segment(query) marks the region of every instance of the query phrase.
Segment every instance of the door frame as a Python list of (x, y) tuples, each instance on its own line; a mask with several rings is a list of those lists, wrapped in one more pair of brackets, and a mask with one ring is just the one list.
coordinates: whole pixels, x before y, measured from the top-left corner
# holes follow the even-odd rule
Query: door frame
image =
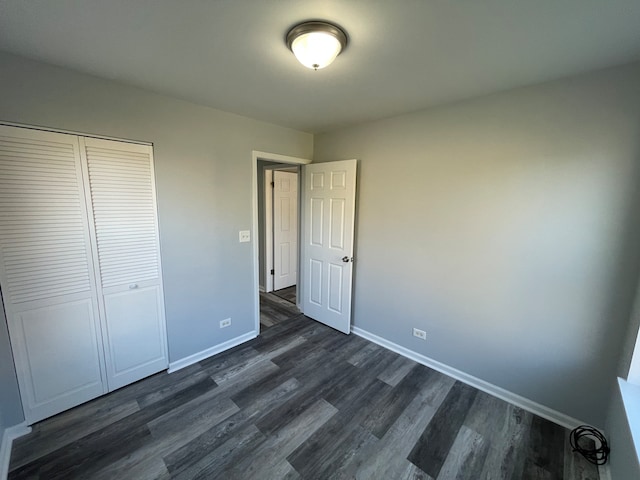
[[(252, 152), (252, 220), (253, 242), (253, 285), (254, 307), (254, 329), (257, 336), (260, 332), (260, 311), (259, 266), (260, 262), (259, 258), (259, 248), (258, 207), (258, 162), (259, 160), (299, 166), (312, 163), (311, 159), (290, 156), (260, 151), (254, 150)], [(300, 297), (300, 292), (303, 281), (300, 262), (298, 262), (298, 297)], [(302, 230), (304, 223), (304, 219), (300, 215), (299, 230), (299, 235)], [(299, 175), (299, 183), (298, 188), (300, 193), (302, 186), (302, 175)], [(298, 252), (301, 245), (298, 241)], [(299, 210), (299, 214), (304, 213)]]

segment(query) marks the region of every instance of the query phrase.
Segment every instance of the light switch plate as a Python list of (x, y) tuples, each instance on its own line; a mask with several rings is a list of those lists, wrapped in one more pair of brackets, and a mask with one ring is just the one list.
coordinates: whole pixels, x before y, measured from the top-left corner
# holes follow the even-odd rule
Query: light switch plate
[(250, 242), (250, 230), (242, 230), (244, 231), (239, 231), (239, 242), (242, 243), (246, 242)]

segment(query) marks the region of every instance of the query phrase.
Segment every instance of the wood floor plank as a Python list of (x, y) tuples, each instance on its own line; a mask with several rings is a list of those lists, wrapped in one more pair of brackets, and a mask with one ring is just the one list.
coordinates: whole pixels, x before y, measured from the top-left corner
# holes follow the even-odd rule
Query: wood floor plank
[(520, 446), (526, 441), (532, 418), (532, 414), (506, 402), (483, 392), (479, 392), (464, 422), (464, 425), (477, 432), (490, 442), (490, 446), (482, 471), (477, 478), (481, 480), (507, 480), (511, 479), (518, 465), (524, 462), (524, 455)]
[(355, 377), (349, 378), (345, 378), (336, 384), (335, 388), (325, 394), (324, 398), (341, 411), (361, 402), (365, 391), (369, 389), (373, 385), (382, 392), (388, 392), (393, 388), (376, 378), (392, 361), (393, 357), (382, 352), (378, 352), (372, 356), (371, 363), (355, 370)]
[(8, 479), (33, 478), (40, 478), (53, 480), (75, 478), (91, 478), (93, 473), (107, 467), (122, 457), (126, 456), (128, 452), (144, 446), (152, 436), (145, 425), (137, 425), (131, 428), (124, 425), (126, 418), (106, 428), (93, 433), (62, 448), (41, 457), (37, 460), (14, 470), (9, 473)]
[(178, 469), (174, 471), (170, 470), (172, 479), (179, 480), (184, 480), (201, 479), (205, 480), (221, 478), (231, 479), (232, 477), (223, 474), (229, 465), (233, 465), (237, 460), (243, 458), (260, 445), (265, 439), (264, 435), (253, 425), (249, 424), (240, 431), (228, 437), (224, 437), (224, 442), (219, 446), (214, 449), (210, 450), (196, 462), (189, 464), (184, 468)]
[(16, 439), (13, 444), (10, 467), (13, 470), (63, 447), (126, 417), (140, 410), (138, 403), (134, 400), (129, 400), (122, 403), (114, 403), (108, 396), (104, 396), (44, 421), (32, 426), (32, 434)]
[(255, 383), (278, 372), (279, 368), (269, 360), (265, 360), (252, 365), (243, 371), (243, 374), (227, 378), (219, 384), (219, 389), (218, 394), (230, 398), (234, 396), (240, 392), (248, 389)]
[(368, 430), (356, 424), (340, 444), (337, 445), (328, 461), (323, 464), (321, 469), (314, 472), (309, 478), (321, 480), (328, 479), (342, 479), (347, 478), (344, 474), (354, 457), (358, 456), (361, 451), (368, 451), (380, 440)]
[(343, 478), (369, 479), (374, 478), (405, 478), (412, 478), (420, 473), (416, 478), (428, 477), (406, 459), (412, 449), (446, 397), (448, 392), (454, 384), (454, 380), (432, 370), (431, 380), (421, 385), (419, 392), (383, 437), (377, 442), (353, 457), (350, 463), (343, 468)]
[(353, 366), (346, 364), (341, 368), (334, 368), (341, 362), (337, 359), (335, 364), (331, 363), (325, 363), (322, 368), (317, 368), (312, 371), (300, 379), (301, 383), (301, 387), (291, 399), (282, 403), (268, 414), (263, 416), (257, 423), (258, 428), (265, 434), (270, 434), (276, 431), (283, 425), (287, 423), (290, 418), (297, 416), (320, 398), (324, 398), (327, 393), (339, 387), (340, 383), (353, 375), (358, 374)]
[[(260, 396), (276, 387), (288, 378), (295, 378), (297, 373), (301, 372), (311, 364), (317, 364), (322, 356), (322, 352), (315, 352), (315, 355), (310, 355), (306, 360), (309, 364), (291, 362), (283, 366), (279, 365), (279, 369), (259, 379), (245, 388), (232, 395), (232, 399), (239, 407), (243, 408), (252, 402), (253, 397)], [(277, 361), (274, 358), (273, 362)]]
[(420, 390), (420, 386), (429, 381), (432, 370), (421, 365), (416, 364), (409, 374), (405, 376), (403, 380), (389, 391), (387, 395), (371, 410), (369, 415), (362, 424), (378, 438), (382, 438), (408, 405), (415, 397)]
[(211, 378), (219, 385), (226, 383), (232, 378), (244, 375), (249, 370), (268, 359), (268, 358), (252, 349), (257, 354), (242, 359), (244, 361), (236, 362), (232, 365), (225, 366), (219, 365), (206, 369), (211, 373)]
[(155, 440), (151, 444), (151, 448), (155, 453), (164, 457), (192, 440), (240, 410), (230, 399), (222, 399), (218, 397), (215, 401), (209, 401), (211, 397), (205, 394), (151, 421), (146, 424)]
[(261, 314), (266, 316), (273, 323), (277, 323), (290, 318), (301, 313), (295, 304), (279, 297), (273, 294), (268, 294), (260, 293), (260, 310)]
[(340, 411), (321, 427), (306, 441), (291, 454), (287, 459), (292, 466), (305, 478), (315, 478), (316, 473), (324, 470), (324, 466), (332, 463), (336, 458), (342, 454), (341, 447), (347, 440), (367, 414), (367, 406), (379, 400), (390, 387), (386, 384), (374, 378), (366, 387), (352, 393), (350, 402), (346, 402), (340, 408), (333, 404)]
[(460, 429), (453, 444), (450, 449), (438, 475), (437, 480), (477, 480), (478, 474), (482, 469), (489, 449), (489, 441), (476, 432), (463, 425)]
[(525, 462), (525, 466), (522, 475), (523, 478), (542, 478), (561, 479), (564, 474), (564, 447), (565, 429), (547, 420), (540, 417), (534, 416), (532, 420), (527, 443), (527, 454)]
[(274, 295), (291, 303), (295, 304), (297, 300), (297, 289), (295, 285), (290, 287), (284, 288), (273, 292)]
[[(140, 403), (146, 406), (154, 394), (157, 400), (173, 396), (179, 391), (204, 379), (199, 373), (203, 369), (196, 364), (172, 374), (170, 383), (166, 372), (162, 372), (98, 398), (34, 425), (32, 433), (15, 441), (11, 459), (11, 470), (15, 469), (37, 458), (45, 455), (89, 434), (97, 431), (140, 410)], [(60, 431), (65, 431), (64, 436), (60, 436)]]
[(416, 364), (414, 361), (399, 355), (378, 377), (378, 378), (393, 387), (395, 387), (409, 372)]
[(294, 348), (306, 343), (306, 339), (297, 335), (292, 338), (285, 337), (283, 336), (275, 341), (265, 344), (259, 345), (255, 347), (262, 355), (269, 359), (276, 358), (288, 351)]
[(437, 478), (448, 453), (454, 442), (459, 430), (462, 425), (467, 413), (479, 391), (460, 382), (456, 382), (453, 386), (432, 420), (421, 436), (418, 442), (409, 455), (408, 459), (431, 477)]
[(222, 376), (224, 372), (238, 365), (245, 364), (253, 358), (260, 357), (260, 353), (253, 347), (253, 342), (248, 342), (248, 343), (237, 346), (230, 350), (203, 360), (199, 364), (203, 370), (213, 377), (216, 376)]
[(72, 478), (88, 474), (99, 470), (110, 463), (117, 461), (131, 451), (141, 448), (152, 439), (151, 434), (146, 424), (151, 420), (184, 404), (218, 386), (209, 378), (199, 382), (178, 392), (164, 401), (153, 404), (106, 426), (50, 453), (41, 457), (25, 466), (12, 471), (13, 478), (29, 478), (35, 471), (47, 478)]
[(179, 375), (171, 374), (175, 376), (167, 384), (152, 391), (143, 393), (137, 396), (136, 400), (140, 408), (144, 408), (154, 403), (163, 401), (173, 395), (178, 391), (182, 390), (203, 381), (208, 377), (208, 373), (203, 369), (199, 368), (188, 375)]
[(283, 335), (299, 335), (305, 337), (305, 332), (317, 330), (320, 331), (329, 331), (333, 330), (324, 325), (318, 323), (301, 314), (298, 314), (285, 320), (281, 320), (274, 326), (263, 332), (261, 331), (259, 336), (250, 342), (255, 345), (259, 345), (263, 343), (271, 340), (275, 337)]
[(351, 364), (357, 367), (361, 366), (366, 361), (371, 358), (372, 355), (378, 354), (384, 351), (383, 347), (373, 343), (368, 343), (370, 344), (364, 346), (364, 348), (360, 349), (351, 356), (347, 361)]
[(398, 480), (435, 480), (417, 467), (411, 463), (407, 461), (408, 464), (405, 470), (398, 475)]
[[(175, 474), (188, 470), (198, 469), (197, 465), (202, 465), (203, 459), (208, 458), (211, 452), (222, 446), (228, 438), (237, 435), (248, 426), (253, 426), (262, 417), (282, 401), (289, 400), (300, 384), (294, 379), (290, 379), (261, 397), (255, 397), (251, 403), (241, 410), (200, 435), (187, 444), (165, 457), (165, 461), (170, 471)], [(263, 434), (260, 438), (267, 438)]]
[(240, 460), (232, 468), (227, 470), (226, 474), (232, 477), (243, 478), (278, 478), (282, 474), (281, 469), (287, 457), (332, 417), (337, 411), (333, 406), (320, 399), (299, 415), (293, 418), (278, 430), (271, 433), (265, 441), (255, 449), (251, 457)]
[(158, 455), (149, 455), (145, 448), (139, 449), (128, 455), (118, 461), (111, 463), (98, 471), (92, 472), (90, 476), (91, 480), (111, 480), (115, 479), (122, 480), (169, 480), (171, 476), (162, 458)]

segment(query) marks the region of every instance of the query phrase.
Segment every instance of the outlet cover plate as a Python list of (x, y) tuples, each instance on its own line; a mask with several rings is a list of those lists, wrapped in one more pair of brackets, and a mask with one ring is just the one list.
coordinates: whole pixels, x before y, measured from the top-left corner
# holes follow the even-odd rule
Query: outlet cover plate
[(415, 328), (413, 328), (413, 336), (417, 337), (423, 340), (426, 340), (426, 331)]

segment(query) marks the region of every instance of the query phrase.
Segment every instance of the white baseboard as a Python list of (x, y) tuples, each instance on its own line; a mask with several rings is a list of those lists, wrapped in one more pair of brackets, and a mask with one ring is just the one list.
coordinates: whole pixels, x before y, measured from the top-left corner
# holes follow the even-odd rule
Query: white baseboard
[(515, 405), (539, 416), (571, 430), (586, 423), (552, 409), (473, 376), (401, 346), (353, 325), (351, 331), (355, 334), (428, 367), (433, 369), (480, 390)]
[(243, 343), (258, 337), (258, 332), (253, 331), (234, 338), (215, 346), (189, 356), (169, 364), (168, 373), (172, 373), (176, 371), (189, 366), (207, 358), (232, 348)]
[(31, 432), (33, 430), (24, 421), (23, 423), (10, 427), (6, 428), (2, 437), (0, 447), (0, 480), (5, 480), (8, 476), (11, 452), (13, 440), (18, 438)]

